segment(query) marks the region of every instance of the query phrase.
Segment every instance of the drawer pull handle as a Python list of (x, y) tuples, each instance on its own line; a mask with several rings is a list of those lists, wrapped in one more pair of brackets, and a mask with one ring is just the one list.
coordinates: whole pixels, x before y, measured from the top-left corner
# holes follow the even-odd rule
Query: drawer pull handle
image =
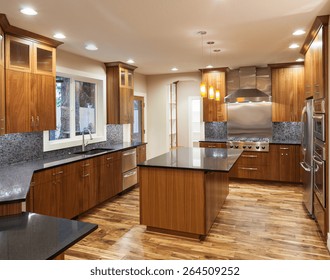
[(90, 163), (85, 163), (87, 164), (83, 164), (83, 168), (84, 167), (90, 166)]
[(249, 168), (241, 167), (238, 169), (245, 170), (254, 171), (258, 171), (258, 168)]
[(113, 158), (114, 157), (110, 157), (106, 158), (106, 160), (112, 160)]
[(127, 152), (123, 153), (123, 156), (133, 155), (136, 154), (136, 151), (131, 151), (133, 152)]
[(134, 171), (129, 173), (128, 173), (124, 175), (124, 178), (127, 178), (136, 174), (136, 171)]
[(259, 156), (255, 155), (242, 155), (242, 157), (249, 158), (256, 158)]
[(280, 147), (280, 150), (289, 150), (289, 148), (287, 147)]
[(87, 177), (91, 175), (88, 173), (86, 174), (85, 174), (81, 177)]
[(57, 174), (57, 175), (62, 174), (65, 172), (63, 171), (59, 171)]

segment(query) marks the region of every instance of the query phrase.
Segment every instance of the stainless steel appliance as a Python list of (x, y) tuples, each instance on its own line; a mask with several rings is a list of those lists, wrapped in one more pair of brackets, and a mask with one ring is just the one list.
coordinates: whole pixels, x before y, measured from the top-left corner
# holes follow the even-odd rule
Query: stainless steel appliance
[(301, 120), (303, 124), (302, 139), (301, 149), (302, 153), (302, 161), (300, 164), (303, 170), (302, 176), (304, 192), (303, 201), (305, 206), (309, 213), (309, 214), (313, 216), (313, 100), (309, 99), (305, 101), (305, 106), (302, 111), (302, 115)]
[(326, 167), (326, 152), (325, 143), (316, 139), (314, 139), (314, 153), (313, 157), (314, 165), (314, 188), (315, 194), (318, 198), (324, 208), (326, 207), (326, 185), (325, 181)]
[(124, 190), (128, 188), (137, 184), (137, 174), (136, 153), (136, 149), (134, 148), (135, 149), (130, 149), (122, 153), (122, 177), (123, 175), (122, 182), (122, 190)]
[(325, 109), (324, 100), (320, 99), (322, 100), (315, 100), (314, 103), (314, 112), (313, 116), (314, 124), (314, 137), (324, 142), (325, 142), (326, 138), (325, 130)]
[(242, 149), (248, 151), (264, 152), (268, 152), (269, 150), (269, 139), (267, 138), (250, 138), (230, 137), (232, 138), (228, 138), (227, 144), (227, 148), (230, 149)]

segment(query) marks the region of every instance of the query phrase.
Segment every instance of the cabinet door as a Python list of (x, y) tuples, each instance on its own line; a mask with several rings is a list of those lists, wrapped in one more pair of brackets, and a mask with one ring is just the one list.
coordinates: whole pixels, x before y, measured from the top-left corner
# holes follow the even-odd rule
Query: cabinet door
[(138, 147), (137, 148), (137, 163), (140, 163), (145, 161), (146, 159), (146, 145), (142, 145)]
[(324, 84), (323, 75), (324, 72), (323, 67), (324, 66), (323, 61), (324, 57), (323, 56), (323, 29), (322, 27), (319, 31), (312, 44), (311, 47), (313, 50), (313, 87), (312, 87), (314, 99), (319, 99), (324, 98), (325, 94), (324, 93), (324, 87), (323, 82)]
[(305, 73), (304, 77), (305, 83), (305, 99), (312, 97), (313, 97), (313, 89), (312, 91), (313, 81), (312, 79), (313, 75), (313, 53), (313, 49), (310, 47), (306, 53), (305, 56), (305, 61), (304, 65), (305, 69)]
[(286, 68), (272, 69), (272, 122), (297, 122), (301, 120), (301, 113), (304, 103), (304, 67), (297, 67), (295, 68)]
[(26, 72), (17, 71), (11, 70), (7, 70), (6, 73), (6, 133), (15, 133), (30, 132), (32, 127), (35, 125), (35, 119), (31, 117), (30, 110), (30, 102), (31, 80), (31, 74)]
[(7, 35), (6, 38), (6, 68), (8, 69), (22, 71), (27, 72), (31, 72), (32, 70), (32, 61), (33, 43), (30, 41), (23, 39), (22, 39)]
[(34, 44), (34, 64), (35, 66), (34, 73), (55, 76), (56, 74), (56, 49), (54, 48), (38, 44)]
[(4, 61), (4, 34), (0, 26), (0, 135), (3, 135), (5, 132), (5, 89), (4, 70), (5, 72), (4, 66), (5, 68)]
[(56, 129), (56, 111), (55, 81), (55, 77), (47, 75), (32, 74), (31, 103), (33, 104), (31, 107), (31, 114), (35, 120), (35, 124), (33, 128), (34, 131), (52, 130)]
[(280, 181), (291, 182), (298, 182), (300, 181), (299, 164), (299, 153), (297, 153), (297, 150), (295, 145), (280, 145), (279, 148), (280, 159), (279, 163), (280, 175)]
[(133, 121), (134, 99), (133, 90), (128, 88), (120, 88), (120, 124), (125, 124), (132, 123)]

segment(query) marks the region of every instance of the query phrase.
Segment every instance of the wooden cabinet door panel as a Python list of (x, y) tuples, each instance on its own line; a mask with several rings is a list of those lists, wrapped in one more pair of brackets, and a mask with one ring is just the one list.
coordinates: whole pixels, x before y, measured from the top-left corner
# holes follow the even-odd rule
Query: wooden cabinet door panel
[(31, 132), (31, 126), (36, 121), (31, 119), (30, 108), (30, 99), (31, 79), (31, 75), (30, 73), (11, 70), (7, 70), (6, 73), (6, 133), (14, 133)]
[(134, 99), (133, 90), (128, 88), (120, 88), (120, 122), (121, 124), (125, 124), (132, 123), (133, 119), (133, 103)]

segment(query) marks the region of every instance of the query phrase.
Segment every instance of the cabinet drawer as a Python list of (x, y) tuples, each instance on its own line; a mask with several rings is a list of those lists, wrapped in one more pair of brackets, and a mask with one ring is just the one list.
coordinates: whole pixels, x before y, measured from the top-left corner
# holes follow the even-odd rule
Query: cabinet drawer
[(230, 172), (229, 176), (235, 178), (254, 179), (265, 180), (267, 175), (268, 170), (266, 166), (262, 166), (254, 165), (249, 166), (235, 165)]
[(108, 163), (121, 158), (121, 152), (113, 152), (115, 153), (111, 153), (101, 156), (100, 155), (100, 160), (101, 164), (108, 164)]
[(318, 199), (316, 195), (314, 193), (314, 202), (313, 204), (314, 208), (314, 212), (315, 218), (318, 224), (321, 231), (322, 231), (323, 237), (327, 236), (326, 235), (325, 222), (325, 213), (324, 209)]
[(137, 168), (130, 170), (123, 173), (123, 180), (122, 178), (123, 184), (123, 190), (124, 190), (136, 184), (137, 184)]
[(250, 165), (257, 166), (261, 166), (268, 165), (269, 163), (269, 158), (268, 153), (260, 152), (243, 152), (238, 161), (238, 165), (243, 166), (252, 166)]
[(210, 148), (227, 148), (226, 143), (209, 142), (208, 142), (200, 142), (199, 145), (199, 147)]

